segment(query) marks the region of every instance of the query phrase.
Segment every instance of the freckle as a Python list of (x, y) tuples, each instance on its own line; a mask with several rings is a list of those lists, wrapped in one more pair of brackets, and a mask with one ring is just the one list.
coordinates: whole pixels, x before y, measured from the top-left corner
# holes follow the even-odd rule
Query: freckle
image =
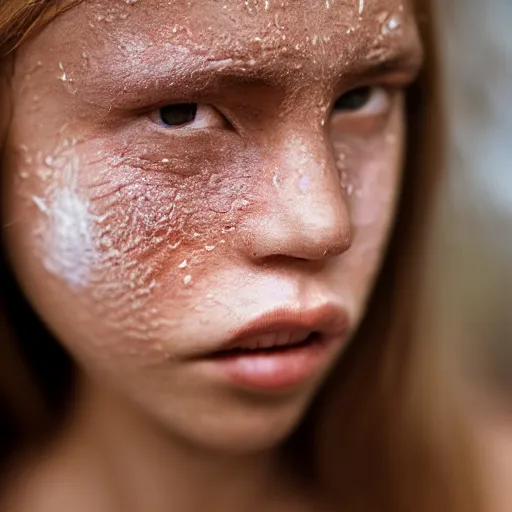
[(191, 275), (187, 275), (187, 277), (186, 275), (183, 281), (185, 285), (189, 285), (190, 284), (192, 280), (192, 276)]
[(188, 264), (187, 260), (185, 260), (177, 266), (179, 267), (177, 268), (183, 269), (187, 267), (188, 265)]

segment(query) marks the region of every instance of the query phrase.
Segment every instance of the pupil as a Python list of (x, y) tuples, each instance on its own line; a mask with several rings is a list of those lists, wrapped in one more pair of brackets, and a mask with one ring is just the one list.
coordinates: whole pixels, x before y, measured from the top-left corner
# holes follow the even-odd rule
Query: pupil
[(176, 105), (170, 105), (160, 109), (160, 116), (162, 123), (168, 126), (180, 126), (191, 122), (195, 119), (197, 111), (197, 104), (178, 104)]
[(341, 96), (335, 104), (335, 110), (350, 111), (357, 110), (365, 106), (368, 102), (370, 98), (371, 94), (371, 87), (361, 87), (347, 93)]

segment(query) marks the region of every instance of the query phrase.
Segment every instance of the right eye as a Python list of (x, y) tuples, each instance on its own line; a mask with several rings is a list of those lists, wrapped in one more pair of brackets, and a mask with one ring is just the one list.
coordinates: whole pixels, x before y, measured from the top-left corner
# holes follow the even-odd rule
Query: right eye
[(150, 115), (151, 120), (163, 127), (169, 129), (180, 129), (185, 127), (194, 129), (221, 128), (226, 127), (228, 121), (212, 106), (194, 103), (181, 103), (163, 106), (157, 110), (153, 111)]

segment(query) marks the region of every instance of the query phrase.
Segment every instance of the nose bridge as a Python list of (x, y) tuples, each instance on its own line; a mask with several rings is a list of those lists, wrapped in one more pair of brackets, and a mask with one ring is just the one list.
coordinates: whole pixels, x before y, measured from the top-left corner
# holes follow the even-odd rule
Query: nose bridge
[(281, 167), (284, 175), (281, 189), (277, 191), (282, 197), (287, 219), (293, 220), (294, 224), (301, 227), (306, 243), (308, 239), (317, 245), (315, 251), (325, 251), (330, 254), (342, 250), (350, 236), (350, 225), (347, 207), (331, 147), (323, 132), (319, 133), (303, 135), (295, 135), (287, 139), (284, 145)]
[(337, 174), (330, 149), (324, 138), (318, 135), (314, 137), (293, 135), (286, 138), (282, 144), (282, 151), (279, 156), (277, 188), (280, 189), (281, 194), (290, 194), (293, 198), (301, 203), (310, 201), (316, 202), (322, 195), (336, 193), (335, 188), (337, 180)]
[(344, 252), (350, 246), (351, 234), (349, 214), (331, 148), (322, 130), (314, 134), (309, 126), (306, 133), (301, 134), (296, 131), (291, 135), (280, 138), (275, 137), (270, 165), (275, 169), (272, 179), (271, 193), (266, 203), (265, 220), (261, 219), (254, 224), (251, 238), (251, 252), (253, 257), (262, 257), (276, 255), (315, 260)]

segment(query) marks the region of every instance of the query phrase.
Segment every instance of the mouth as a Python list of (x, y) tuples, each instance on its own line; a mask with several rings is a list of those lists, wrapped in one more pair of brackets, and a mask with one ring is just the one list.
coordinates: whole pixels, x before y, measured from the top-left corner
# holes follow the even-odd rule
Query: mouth
[(233, 335), (225, 344), (201, 359), (209, 369), (222, 378), (241, 387), (266, 391), (276, 391), (290, 389), (312, 378), (322, 370), (336, 353), (338, 348), (346, 337), (348, 329), (348, 318), (345, 311), (335, 307), (328, 306), (311, 310), (294, 310), (284, 309), (272, 311), (256, 319), (237, 331)]
[(323, 335), (318, 332), (312, 332), (301, 330), (294, 331), (286, 330), (277, 332), (273, 332), (252, 337), (244, 340), (240, 340), (240, 344), (231, 348), (224, 349), (213, 353), (212, 357), (222, 358), (223, 357), (264, 354), (268, 354), (288, 351), (303, 348), (309, 345), (314, 344), (321, 343), (323, 339)]

